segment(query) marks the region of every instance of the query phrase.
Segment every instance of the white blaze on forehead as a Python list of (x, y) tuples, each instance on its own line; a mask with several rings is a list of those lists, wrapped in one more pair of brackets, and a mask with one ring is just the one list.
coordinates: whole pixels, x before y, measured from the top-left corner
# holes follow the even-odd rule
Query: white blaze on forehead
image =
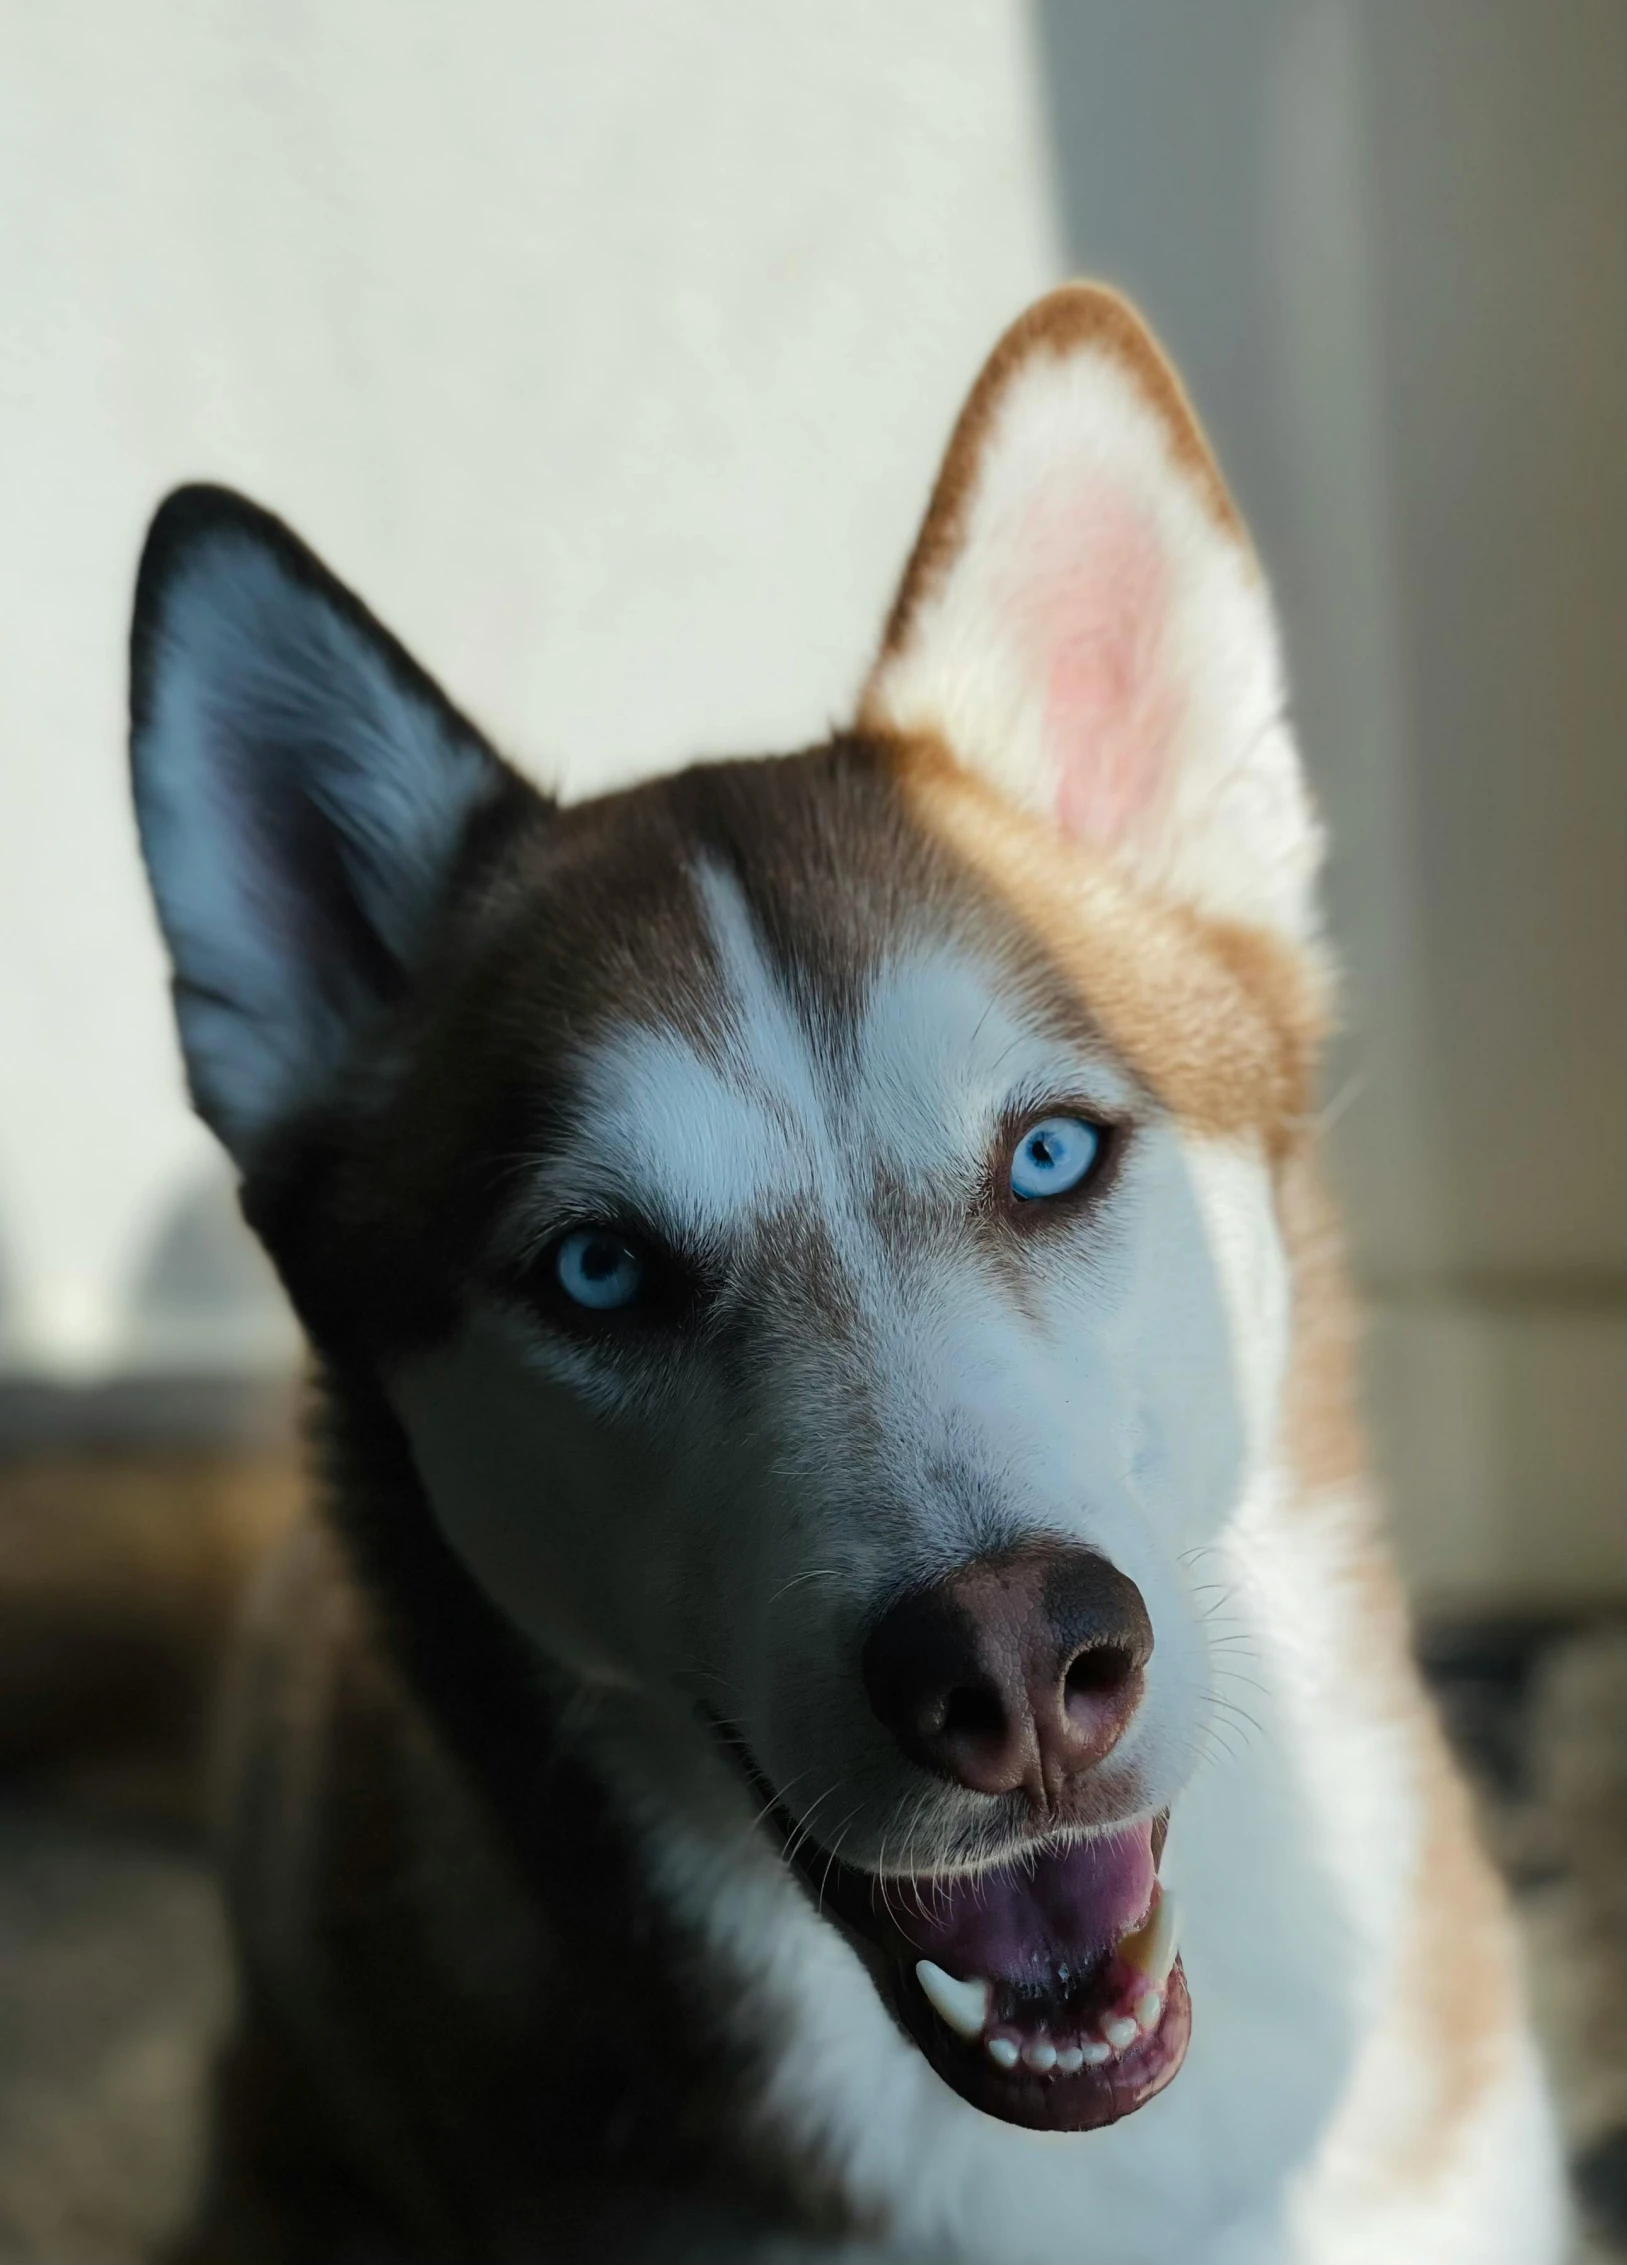
[(900, 955), (879, 970), (866, 1003), (858, 1044), (857, 1104), (871, 1125), (896, 1127), (898, 1139), (888, 1164), (905, 1183), (928, 1184), (948, 1167), (963, 1177), (982, 1169), (991, 1132), (1005, 1113), (1072, 1099), (1105, 1110), (1127, 1107), (1133, 1090), (1128, 1079), (1104, 1058), (1060, 1043), (1037, 1026), (1000, 970), (944, 945)]
[(707, 1059), (682, 1031), (631, 1024), (590, 1053), (581, 1069), (575, 1122), (569, 1138), (539, 1167), (532, 1203), (549, 1221), (562, 1214), (607, 1218), (632, 1213), (682, 1239), (719, 1233), (809, 1185), (811, 1152), (807, 1114), (788, 1111), (782, 1098)]
[(678, 1239), (723, 1237), (761, 1214), (795, 1203), (813, 1206), (857, 1255), (856, 1224), (880, 1163), (901, 1183), (969, 1197), (985, 1167), (990, 1139), (1005, 1112), (1079, 1096), (1104, 1109), (1125, 1106), (1132, 1091), (1121, 1071), (1041, 1031), (1000, 969), (941, 943), (925, 943), (880, 957), (842, 1044), (817, 1042), (769, 960), (737, 882), (709, 863), (697, 868), (696, 883), (716, 950), (723, 989), (721, 1025), (707, 1048), (677, 1027), (630, 1024), (601, 1040), (579, 1067), (574, 1127), (561, 1149), (540, 1166), (530, 1208), (546, 1222), (565, 1215), (645, 1217)]
[(825, 1103), (804, 1024), (767, 957), (739, 883), (714, 861), (698, 861), (693, 877), (719, 964), (731, 1030), (730, 1066), (808, 1124), (823, 1116)]
[(744, 1078), (851, 1157), (853, 1138), (863, 1131), (898, 1135), (888, 1166), (928, 1178), (980, 1169), (995, 1119), (1013, 1105), (1086, 1095), (1104, 1108), (1128, 1102), (1130, 1081), (1103, 1056), (1061, 1043), (1025, 1007), (1019, 982), (995, 961), (932, 938), (878, 949), (848, 1043), (829, 1052), (816, 1046), (769, 961), (738, 884), (718, 867), (704, 864), (697, 876), (734, 1019), (734, 1058)]
[(574, 1124), (563, 1146), (542, 1164), (532, 1203), (547, 1220), (564, 1213), (606, 1216), (632, 1212), (682, 1240), (721, 1237), (772, 1207), (838, 1194), (828, 1107), (805, 1030), (765, 956), (738, 885), (713, 864), (700, 864), (694, 878), (719, 962), (724, 1010), (705, 1047), (677, 1026), (629, 1023), (600, 1040), (579, 1063)]

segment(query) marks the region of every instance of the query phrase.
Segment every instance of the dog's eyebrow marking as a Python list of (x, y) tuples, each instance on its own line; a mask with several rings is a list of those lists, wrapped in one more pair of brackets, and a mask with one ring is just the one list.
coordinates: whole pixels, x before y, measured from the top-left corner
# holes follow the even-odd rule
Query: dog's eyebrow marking
[(1123, 1111), (1133, 1102), (1133, 1086), (1108, 1058), (1047, 1035), (993, 968), (950, 947), (925, 947), (900, 955), (884, 966), (871, 986), (859, 1034), (856, 1087), (858, 1113), (878, 1136), (889, 1129), (895, 1134), (894, 1174), (904, 1185), (948, 1185), (980, 1171), (991, 1133), (1005, 1112), (1088, 1095), (1103, 1110)]
[(724, 985), (725, 1009), (732, 1019), (731, 1042), (725, 1046), (729, 1067), (755, 1089), (779, 1102), (807, 1126), (828, 1119), (829, 1093), (819, 1078), (809, 1036), (755, 929), (751, 912), (737, 879), (712, 858), (698, 858), (691, 874)]
[(750, 912), (737, 882), (713, 860), (695, 863), (691, 877), (721, 977), (717, 1016), (705, 1048), (674, 1023), (633, 1020), (610, 1028), (576, 1063), (571, 1123), (554, 1152), (540, 1160), (520, 1233), (546, 1236), (563, 1217), (631, 1215), (683, 1246), (732, 1237), (765, 1213), (793, 1205), (833, 1212), (844, 1200), (829, 1112), (806, 1035), (753, 930)]
[(1124, 1107), (1133, 1099), (1133, 1086), (1103, 1055), (1049, 1035), (997, 967), (955, 946), (925, 942), (878, 952), (856, 1012), (851, 1067), (821, 1056), (763, 946), (738, 881), (715, 862), (702, 861), (694, 876), (736, 1027), (734, 1055), (752, 1086), (783, 1101), (809, 1131), (823, 1127), (833, 1180), (839, 1155), (853, 1161), (856, 1144), (894, 1136), (898, 1157), (923, 1184), (977, 1169), (992, 1125), (1006, 1109), (1030, 1097), (1038, 1105), (1071, 1089), (1097, 1094), (1103, 1106)]
[(595, 1048), (583, 1062), (572, 1126), (559, 1149), (541, 1162), (527, 1210), (551, 1227), (561, 1216), (634, 1216), (679, 1243), (704, 1242), (807, 1187), (810, 1175), (802, 1128), (767, 1096), (726, 1073), (675, 1029), (628, 1025)]
[(882, 1185), (952, 1202), (970, 1196), (986, 1166), (990, 1136), (1006, 1111), (1074, 1095), (1120, 1110), (1132, 1096), (1129, 1081), (1100, 1055), (1048, 1033), (998, 967), (949, 944), (922, 942), (878, 956), (861, 996), (849, 993), (852, 1041), (823, 1052), (759, 934), (741, 883), (720, 863), (702, 858), (690, 872), (720, 976), (720, 1019), (705, 1047), (675, 1024), (634, 1021), (613, 1028), (578, 1062), (571, 1128), (539, 1168), (521, 1234), (547, 1235), (566, 1217), (628, 1215), (684, 1247), (730, 1244), (763, 1219), (797, 1212), (856, 1282), (885, 1266), (874, 1207)]

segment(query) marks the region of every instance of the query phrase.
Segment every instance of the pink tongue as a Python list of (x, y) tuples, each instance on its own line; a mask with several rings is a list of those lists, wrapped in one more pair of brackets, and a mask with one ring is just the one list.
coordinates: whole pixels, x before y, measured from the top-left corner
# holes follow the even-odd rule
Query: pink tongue
[(934, 1961), (953, 1976), (1045, 1984), (1087, 1971), (1146, 1916), (1155, 1882), (1150, 1820), (1113, 1835), (1084, 1841), (1001, 1871), (923, 1884), (919, 1898), (889, 1897), (893, 1917), (918, 1954)]

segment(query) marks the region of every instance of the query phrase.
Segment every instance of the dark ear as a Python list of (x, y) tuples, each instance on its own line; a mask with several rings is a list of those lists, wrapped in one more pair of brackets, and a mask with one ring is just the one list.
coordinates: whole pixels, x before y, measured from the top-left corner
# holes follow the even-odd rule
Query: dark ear
[(188, 486), (169, 497), (153, 521), (139, 568), (132, 635), (131, 734), (133, 785), (141, 843), (173, 967), (177, 1015), (194, 1103), (240, 1164), (249, 1161), (272, 1126), (323, 1089), (362, 1024), (402, 987), (435, 917), (472, 820), (502, 797), (522, 803), (531, 795), (378, 622), (278, 520), (227, 490)]

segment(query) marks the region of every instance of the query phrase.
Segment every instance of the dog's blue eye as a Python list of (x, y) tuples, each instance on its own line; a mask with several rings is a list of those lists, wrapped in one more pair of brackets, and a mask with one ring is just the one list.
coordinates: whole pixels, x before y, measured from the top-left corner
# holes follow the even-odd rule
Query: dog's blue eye
[(639, 1296), (645, 1282), (646, 1264), (630, 1243), (610, 1230), (583, 1228), (563, 1236), (555, 1251), (555, 1272), (562, 1290), (578, 1305), (598, 1312), (629, 1307)]
[(1041, 1120), (1024, 1134), (1013, 1155), (1010, 1172), (1011, 1192), (1020, 1199), (1030, 1200), (1056, 1196), (1077, 1187), (1090, 1172), (1100, 1153), (1103, 1138), (1098, 1128), (1076, 1117), (1057, 1116)]

